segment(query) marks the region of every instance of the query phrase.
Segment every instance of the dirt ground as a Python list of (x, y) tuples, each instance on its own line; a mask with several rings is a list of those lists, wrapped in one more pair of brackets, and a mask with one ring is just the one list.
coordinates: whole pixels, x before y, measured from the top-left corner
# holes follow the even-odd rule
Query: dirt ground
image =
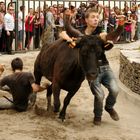
[[(94, 97), (91, 92), (88, 86), (87, 81), (84, 81), (79, 91), (73, 98), (67, 110), (66, 121), (62, 123), (58, 118), (58, 116), (52, 113), (48, 113), (46, 110), (46, 97), (45, 99), (46, 94), (45, 92), (39, 93), (36, 104), (40, 107), (37, 109), (31, 109), (26, 112), (22, 113), (18, 113), (13, 110), (8, 110), (0, 111), (0, 140), (140, 140), (140, 103), (137, 101), (140, 101), (140, 96), (134, 94), (131, 97), (131, 91), (123, 89), (121, 85), (119, 79), (118, 82), (120, 87), (120, 91), (117, 102), (115, 107), (120, 117), (120, 121), (116, 122), (112, 120), (108, 114), (104, 111), (102, 119), (102, 126), (95, 126), (93, 123), (93, 101)], [(21, 57), (24, 61), (24, 71), (33, 71), (34, 60), (39, 52), (27, 52), (29, 53), (10, 55), (4, 55), (0, 56), (0, 63), (5, 64), (6, 69), (3, 76), (11, 73), (10, 64), (11, 60), (16, 57)], [(107, 54), (111, 66), (118, 80), (119, 64), (119, 48), (115, 48), (110, 51)], [(62, 91), (61, 98), (61, 105), (63, 100), (66, 95), (66, 91)], [(0, 98), (4, 93), (0, 91)], [(105, 90), (106, 96), (107, 94), (107, 90)], [(126, 91), (129, 91), (128, 96)]]

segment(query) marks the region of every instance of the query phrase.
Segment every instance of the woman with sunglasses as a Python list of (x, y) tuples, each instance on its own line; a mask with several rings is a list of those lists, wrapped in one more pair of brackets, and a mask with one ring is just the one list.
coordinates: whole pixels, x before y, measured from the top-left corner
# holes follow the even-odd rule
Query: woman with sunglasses
[(14, 8), (10, 5), (9, 4), (6, 15), (4, 17), (4, 23), (5, 31), (6, 45), (6, 51), (8, 54), (12, 54), (12, 45), (14, 33), (14, 21), (15, 23), (13, 15), (14, 13)]

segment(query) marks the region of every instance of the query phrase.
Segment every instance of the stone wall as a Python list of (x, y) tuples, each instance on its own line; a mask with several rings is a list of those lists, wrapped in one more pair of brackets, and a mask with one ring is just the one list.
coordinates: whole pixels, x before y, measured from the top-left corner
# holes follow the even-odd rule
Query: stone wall
[(138, 50), (122, 50), (120, 56), (120, 68), (119, 77), (122, 83), (123, 83), (134, 92), (138, 94), (140, 94), (140, 51)]

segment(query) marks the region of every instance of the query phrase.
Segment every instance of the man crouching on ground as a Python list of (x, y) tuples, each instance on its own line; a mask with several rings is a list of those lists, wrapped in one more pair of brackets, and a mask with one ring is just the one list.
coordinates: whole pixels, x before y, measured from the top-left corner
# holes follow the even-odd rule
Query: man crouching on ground
[[(2, 79), (0, 81), (0, 89), (4, 90), (4, 86), (8, 86), (9, 90), (9, 91), (12, 95), (13, 99), (9, 99), (6, 97), (0, 99), (0, 109), (14, 109), (19, 112), (26, 111), (28, 107), (30, 101), (32, 105), (35, 103), (36, 99), (36, 92), (40, 92), (46, 89), (46, 87), (42, 87), (38, 85), (35, 84), (35, 81), (33, 76), (32, 73), (28, 72), (22, 72), (23, 68), (23, 62), (20, 58), (16, 58), (12, 60), (11, 65), (13, 72), (13, 74), (6, 76)], [(4, 70), (3, 68), (1, 64), (0, 68), (1, 74)]]

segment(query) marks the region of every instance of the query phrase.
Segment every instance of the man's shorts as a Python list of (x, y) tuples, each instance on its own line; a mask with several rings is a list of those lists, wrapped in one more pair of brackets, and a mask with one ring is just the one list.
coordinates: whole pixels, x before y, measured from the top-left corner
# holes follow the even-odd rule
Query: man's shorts
[(20, 30), (19, 32), (18, 30), (18, 41), (21, 42), (22, 42), (23, 38), (24, 30)]

